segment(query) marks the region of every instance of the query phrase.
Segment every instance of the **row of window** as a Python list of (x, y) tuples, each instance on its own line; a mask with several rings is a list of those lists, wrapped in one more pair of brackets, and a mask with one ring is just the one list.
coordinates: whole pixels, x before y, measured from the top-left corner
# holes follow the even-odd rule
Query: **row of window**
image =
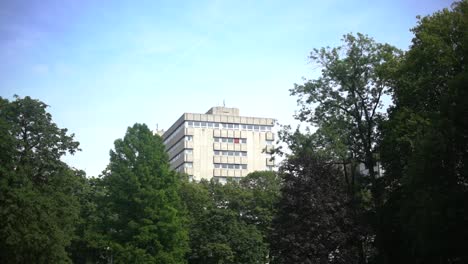
[(180, 125), (170, 136), (164, 139), (163, 143), (166, 144), (171, 140), (177, 135), (178, 135), (181, 130), (184, 129), (184, 125)]
[(182, 170), (183, 172), (183, 168), (193, 168), (193, 163), (191, 162), (186, 162), (184, 163), (183, 163), (176, 168), (175, 171), (181, 172)]
[[(214, 168), (219, 169), (242, 169), (246, 170), (247, 169), (247, 165), (245, 164), (234, 164), (218, 163), (214, 163)], [(183, 168), (193, 168), (193, 163), (191, 162), (185, 162), (176, 168), (175, 171), (182, 172), (183, 170)], [(274, 168), (274, 166), (266, 166), (267, 168), (267, 170), (272, 171)]]
[(247, 156), (247, 152), (245, 151), (219, 151), (215, 150), (214, 153), (214, 155), (219, 156)]
[(220, 169), (247, 169), (247, 165), (245, 164), (231, 164), (219, 163), (215, 163), (214, 166), (215, 168)]
[(247, 143), (247, 139), (245, 138), (235, 138), (219, 137), (215, 137), (214, 140), (214, 142), (232, 143), (241, 144), (245, 144)]
[(185, 124), (186, 127), (192, 127), (209, 128), (213, 128), (241, 130), (265, 131), (271, 131), (273, 126), (259, 125), (237, 124), (229, 123), (206, 122), (202, 121), (186, 121)]
[(270, 131), (272, 130), (272, 126), (260, 125), (250, 125), (242, 124), (224, 123), (210, 122), (198, 121), (186, 121), (181, 125), (168, 137), (164, 139), (164, 144), (166, 144), (177, 135), (178, 135), (181, 130), (186, 127), (193, 127), (208, 128), (229, 129), (237, 130), (260, 131)]
[(233, 181), (238, 182), (243, 178), (239, 177), (224, 177), (214, 176), (213, 179), (219, 183), (224, 184), (225, 184), (229, 181)]
[(185, 149), (183, 150), (173, 157), (169, 162), (171, 163), (181, 157), (182, 155), (193, 154), (193, 149)]
[(175, 152), (178, 148), (180, 144), (184, 144), (184, 141), (182, 140), (180, 140), (167, 149), (166, 150), (169, 156), (169, 157), (175, 154), (177, 153)]
[[(170, 157), (172, 155), (176, 148), (175, 148), (180, 142), (184, 142), (183, 141), (179, 141), (176, 143), (168, 149), (167, 150), (167, 151)], [(182, 138), (186, 141), (193, 141), (193, 136), (191, 135), (187, 135)]]

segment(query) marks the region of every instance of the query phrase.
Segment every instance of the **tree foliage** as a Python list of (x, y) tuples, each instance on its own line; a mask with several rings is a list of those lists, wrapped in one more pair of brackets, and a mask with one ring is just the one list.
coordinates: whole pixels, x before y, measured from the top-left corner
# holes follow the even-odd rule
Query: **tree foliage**
[(389, 187), (388, 202), (386, 208), (385, 236), (386, 254), (382, 257), (391, 262), (398, 262), (404, 257), (414, 263), (464, 263), (468, 261), (467, 236), (466, 227), (467, 223), (468, 179), (467, 169), (468, 153), (468, 128), (466, 116), (468, 116), (468, 92), (467, 88), (468, 78), (467, 60), (468, 48), (468, 1), (454, 3), (452, 10), (445, 9), (432, 15), (420, 19), (418, 25), (412, 30), (415, 34), (411, 46), (394, 77), (393, 94), (395, 105), (390, 111), (390, 120), (383, 125), (382, 158), (387, 173), (386, 178)]
[(268, 259), (268, 236), (270, 232), (272, 218), (275, 211), (274, 206), (279, 196), (279, 178), (275, 172), (254, 172), (242, 179), (240, 183), (232, 182), (222, 185), (214, 181), (210, 182), (203, 181), (199, 183), (184, 183), (181, 194), (189, 212), (191, 253), (188, 258), (189, 263), (265, 263)]
[[(381, 208), (384, 202), (384, 187), (381, 179), (375, 168), (378, 160), (378, 153), (379, 125), (385, 117), (382, 111), (384, 96), (389, 93), (393, 74), (396, 70), (401, 54), (399, 50), (390, 45), (377, 43), (373, 39), (359, 33), (356, 35), (348, 34), (344, 36), (342, 47), (314, 49), (309, 58), (321, 68), (321, 74), (317, 79), (307, 80), (303, 85), (296, 85), (290, 94), (298, 96), (298, 103), (301, 107), (296, 117), (300, 120), (309, 122), (318, 128), (311, 136), (302, 136), (297, 132), (293, 135), (287, 129), (283, 134), (292, 149), (301, 150), (307, 143), (312, 145), (316, 153), (326, 157), (337, 166), (341, 166), (342, 179), (346, 187), (343, 191), (349, 194), (351, 214), (362, 233), (354, 238), (357, 244), (361, 243), (360, 261), (365, 263), (374, 253), (366, 249), (376, 233), (380, 232), (379, 223), (381, 219)], [(367, 170), (365, 177), (359, 177), (358, 168), (360, 164), (364, 164)]]
[(163, 145), (161, 137), (152, 133), (146, 125), (136, 124), (129, 128), (124, 138), (115, 141), (115, 150), (110, 151), (110, 162), (103, 176), (103, 184), (106, 193), (101, 205), (109, 214), (105, 216), (103, 233), (116, 263), (185, 263), (185, 254), (188, 250), (185, 214), (178, 194), (179, 180), (177, 174), (169, 168), (168, 158)]
[(278, 207), (278, 213), (273, 223), (273, 232), (271, 236), (271, 250), (273, 263), (358, 263), (360, 251), (359, 243), (355, 243), (354, 239), (358, 230), (350, 206), (350, 198), (346, 192), (341, 169), (328, 159), (316, 153), (313, 138), (298, 134), (297, 141), (301, 147), (293, 147), (293, 153), (287, 157), (280, 169), (283, 180), (281, 191), (281, 197)]
[(70, 263), (66, 250), (74, 236), (74, 223), (78, 220), (79, 206), (77, 195), (81, 189), (80, 184), (83, 175), (71, 169), (59, 159), (66, 153), (73, 153), (78, 150), (78, 142), (73, 140), (73, 135), (67, 135), (67, 130), (58, 128), (51, 116), (46, 110), (47, 105), (42, 102), (27, 97), (23, 98), (16, 97), (13, 102), (0, 98), (0, 160), (0, 235), (0, 263)]
[(299, 96), (298, 103), (301, 107), (296, 118), (302, 121), (307, 121), (318, 127), (317, 135), (323, 140), (319, 142), (331, 142), (328, 149), (341, 159), (350, 157), (364, 163), (369, 171), (370, 179), (375, 179), (374, 167), (376, 163), (374, 156), (376, 151), (377, 126), (383, 115), (378, 111), (382, 106), (382, 96), (388, 91), (389, 83), (389, 74), (398, 60), (400, 51), (390, 45), (377, 43), (372, 39), (362, 34), (355, 35), (349, 34), (344, 36), (343, 40), (344, 44), (340, 47), (315, 49), (311, 52), (310, 59), (321, 67), (321, 76), (313, 80), (309, 80), (301, 85), (296, 85), (290, 94)]

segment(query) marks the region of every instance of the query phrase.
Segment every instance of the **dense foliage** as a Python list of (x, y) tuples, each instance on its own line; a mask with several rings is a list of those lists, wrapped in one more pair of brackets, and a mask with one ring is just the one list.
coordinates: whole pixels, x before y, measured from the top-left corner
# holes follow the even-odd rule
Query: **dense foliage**
[(176, 173), (169, 168), (168, 158), (163, 145), (161, 137), (152, 133), (146, 125), (136, 124), (129, 128), (124, 138), (115, 141), (115, 149), (110, 151), (110, 162), (101, 179), (100, 186), (105, 195), (97, 202), (98, 210), (107, 212), (101, 216), (99, 225), (95, 227), (95, 231), (99, 236), (99, 244), (103, 246), (115, 263), (185, 263), (185, 254), (188, 249), (185, 213), (178, 194), (179, 179)]
[(239, 182), (231, 182), (224, 185), (214, 182), (203, 181), (199, 183), (185, 183), (181, 193), (183, 199), (186, 203), (190, 217), (190, 234), (191, 252), (188, 258), (189, 263), (267, 263), (269, 256), (268, 251), (269, 245), (267, 240), (271, 229), (271, 221), (275, 211), (274, 206), (279, 198), (279, 178), (275, 172), (253, 172)]
[(273, 231), (271, 235), (271, 246), (273, 263), (357, 263), (361, 248), (357, 240), (358, 226), (354, 220), (350, 196), (346, 193), (341, 169), (328, 159), (315, 153), (312, 137), (300, 136), (296, 140), (301, 142), (301, 147), (295, 148), (293, 154), (289, 155), (281, 168), (281, 173), (283, 177), (282, 196), (278, 206), (278, 213), (273, 223)]
[[(322, 69), (320, 77), (295, 86), (290, 92), (297, 97), (300, 109), (295, 117), (316, 127), (313, 133), (287, 129), (280, 131), (279, 137), (289, 151), (275, 151), (284, 157), (278, 172), (253, 172), (241, 180), (220, 184), (214, 181), (189, 182), (186, 176), (171, 170), (162, 139), (142, 123), (129, 127), (124, 137), (115, 141), (109, 164), (99, 177), (87, 177), (84, 172), (70, 167), (60, 160), (63, 156), (78, 151), (79, 142), (54, 123), (43, 102), (27, 97), (8, 100), (0, 97), (0, 263), (232, 263), (468, 263), (468, 68), (468, 0), (453, 3), (453, 7), (422, 18), (413, 30), (414, 37), (408, 51), (402, 52), (387, 44), (382, 44), (363, 34), (345, 34), (341, 47), (314, 49), (309, 58)], [(385, 95), (394, 100), (386, 114), (382, 106)]]
[[(468, 1), (454, 3), (452, 10), (446, 9), (433, 15), (422, 18), (413, 30), (415, 36), (408, 52), (402, 54), (386, 45), (377, 44), (363, 35), (353, 36), (348, 34), (344, 39), (345, 45), (339, 48), (315, 50), (310, 57), (324, 68), (319, 78), (296, 86), (292, 91), (292, 95), (298, 95), (301, 108), (298, 118), (318, 126), (317, 131), (310, 136), (312, 147), (319, 155), (324, 155), (342, 168), (341, 173), (348, 188), (342, 188), (342, 192), (352, 195), (355, 228), (364, 223), (359, 232), (369, 230), (354, 243), (371, 246), (359, 258), (359, 263), (465, 263), (467, 259), (467, 235), (465, 227), (468, 223), (467, 140), (467, 85), (468, 76), (466, 67), (468, 30)], [(392, 96), (394, 104), (388, 111), (388, 116), (377, 112), (381, 95), (385, 90)], [(286, 130), (282, 133), (294, 152), (304, 146), (304, 140)], [(302, 176), (314, 170), (301, 170), (292, 174), (297, 181), (302, 177), (315, 178), (319, 173)], [(287, 193), (300, 194), (301, 188), (288, 189), (286, 184), (282, 191), (284, 198)], [(301, 256), (295, 262), (318, 263), (322, 261), (310, 261), (310, 256)], [(289, 158), (282, 167), (287, 169), (298, 160)], [(286, 206), (279, 208), (279, 217), (291, 210)], [(356, 170), (355, 164), (365, 164), (365, 170)], [(308, 229), (308, 225), (300, 221), (298, 228)], [(319, 203), (319, 208), (325, 209), (327, 203)], [(305, 211), (312, 205), (300, 205)], [(305, 160), (300, 163), (303, 167), (309, 163)], [(353, 234), (355, 229), (349, 229), (346, 233)], [(333, 215), (333, 210), (327, 210), (327, 215)], [(376, 169), (384, 172), (380, 175), (375, 173)], [(378, 162), (382, 162), (382, 168), (376, 167)], [(339, 57), (344, 48), (344, 57)]]
[(58, 128), (52, 121), (50, 114), (46, 112), (46, 104), (28, 97), (22, 98), (16, 97), (14, 101), (10, 101), (0, 98), (0, 235), (0, 263), (70, 263), (66, 250), (74, 235), (75, 223), (78, 219), (79, 209), (78, 195), (81, 189), (82, 176), (70, 168), (59, 159), (66, 153), (73, 153), (78, 150), (78, 143), (73, 140), (73, 135), (67, 135), (67, 130)]
[(387, 231), (385, 235), (385, 259), (390, 262), (402, 261), (402, 257), (414, 263), (466, 263), (468, 259), (467, 231), (468, 217), (468, 162), (468, 70), (467, 66), (468, 50), (468, 2), (455, 3), (453, 10), (443, 10), (420, 20), (418, 25), (412, 30), (415, 35), (410, 49), (402, 61), (394, 77), (393, 94), (395, 104), (389, 111), (389, 120), (383, 124), (382, 157), (386, 171), (386, 180), (389, 187), (388, 202), (383, 229)]

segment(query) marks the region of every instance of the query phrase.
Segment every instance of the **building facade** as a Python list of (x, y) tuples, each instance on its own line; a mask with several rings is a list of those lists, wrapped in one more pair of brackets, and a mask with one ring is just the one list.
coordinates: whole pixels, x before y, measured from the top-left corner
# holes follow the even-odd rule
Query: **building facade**
[(269, 153), (274, 146), (274, 119), (270, 118), (246, 117), (240, 116), (238, 108), (213, 107), (205, 114), (185, 113), (166, 131), (162, 135), (169, 157), (171, 167), (177, 171), (187, 173), (192, 180), (209, 179), (213, 178), (223, 183), (230, 179), (239, 179), (254, 171), (273, 169), (274, 164)]

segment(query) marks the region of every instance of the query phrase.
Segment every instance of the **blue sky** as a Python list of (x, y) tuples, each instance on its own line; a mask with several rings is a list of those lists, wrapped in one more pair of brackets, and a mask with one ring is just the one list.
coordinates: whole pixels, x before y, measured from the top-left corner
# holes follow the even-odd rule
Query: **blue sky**
[(361, 32), (367, 34), (380, 42), (386, 42), (406, 50), (413, 36), (409, 29), (416, 26), (416, 15), (427, 15), (450, 5), (452, 1), (444, 0), (352, 1), (348, 0), (294, 1), (104, 1), (73, 0), (67, 1), (1, 0), (0, 8), (0, 96), (10, 98), (15, 94), (37, 98), (50, 105), (49, 111), (58, 125), (69, 129), (81, 144), (82, 151), (65, 159), (70, 165), (85, 170), (89, 176), (96, 176), (106, 167), (114, 140), (123, 137), (127, 127), (137, 122), (145, 123), (152, 128), (167, 128), (184, 112), (206, 112), (209, 108), (226, 102), (226, 106), (240, 108), (241, 115), (277, 118), (281, 124), (296, 124), (292, 117), (297, 108), (295, 99), (288, 94), (294, 83), (302, 83), (302, 77), (313, 78), (317, 73), (316, 67), (308, 62), (307, 56), (313, 48), (338, 45), (343, 34)]

